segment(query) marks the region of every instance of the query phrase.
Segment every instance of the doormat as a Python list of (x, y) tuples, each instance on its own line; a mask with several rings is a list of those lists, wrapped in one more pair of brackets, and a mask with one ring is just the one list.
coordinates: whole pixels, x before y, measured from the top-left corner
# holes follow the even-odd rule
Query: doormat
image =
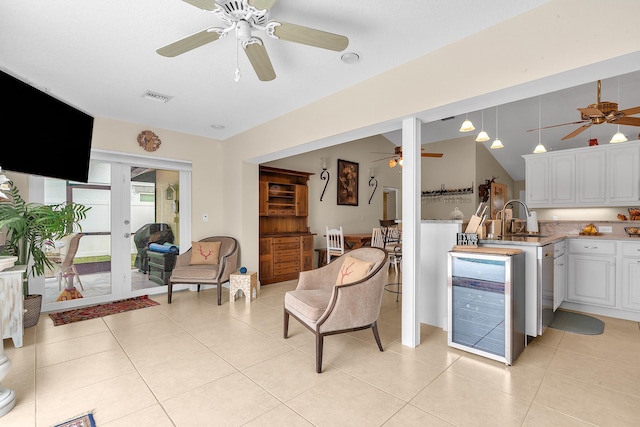
[(83, 415), (66, 421), (55, 425), (54, 427), (97, 427), (92, 413), (88, 413)]
[(554, 317), (549, 327), (556, 329), (579, 334), (592, 335), (602, 334), (604, 330), (604, 322), (596, 318), (586, 315), (580, 313), (570, 312), (562, 310), (556, 310)]
[(55, 326), (106, 316), (142, 308), (159, 305), (160, 303), (150, 299), (146, 296), (142, 296), (100, 305), (76, 309), (55, 313), (50, 313), (49, 316), (53, 321)]

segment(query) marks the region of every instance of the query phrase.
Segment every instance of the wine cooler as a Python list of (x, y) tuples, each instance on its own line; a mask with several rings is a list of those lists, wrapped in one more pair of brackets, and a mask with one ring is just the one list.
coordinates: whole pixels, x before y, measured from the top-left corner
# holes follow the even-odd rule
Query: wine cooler
[(481, 248), (474, 248), (475, 252), (451, 251), (448, 255), (448, 345), (466, 351), (511, 365), (524, 349), (526, 343), (525, 324), (525, 254), (520, 250), (487, 248), (488, 253), (483, 253)]

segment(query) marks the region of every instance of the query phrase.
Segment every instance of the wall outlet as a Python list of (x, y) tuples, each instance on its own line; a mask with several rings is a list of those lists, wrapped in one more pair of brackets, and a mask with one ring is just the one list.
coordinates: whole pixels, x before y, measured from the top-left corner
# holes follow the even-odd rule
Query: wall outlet
[(208, 214), (203, 214), (202, 217), (202, 221), (204, 222), (208, 222)]
[(599, 226), (599, 231), (603, 233), (612, 233), (612, 226), (601, 226), (600, 228)]

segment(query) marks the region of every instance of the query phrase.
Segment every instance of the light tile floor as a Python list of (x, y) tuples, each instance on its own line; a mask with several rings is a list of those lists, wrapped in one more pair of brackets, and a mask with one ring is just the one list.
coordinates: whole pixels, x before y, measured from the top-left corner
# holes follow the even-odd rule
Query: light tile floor
[(481, 426), (636, 426), (640, 425), (640, 333), (638, 323), (601, 317), (606, 322), (605, 333), (597, 336), (578, 335), (550, 329), (532, 341), (512, 367), (448, 347), (445, 330), (421, 324), (421, 343), (416, 349), (401, 345), (401, 303), (396, 303), (394, 294), (386, 293), (378, 326), (385, 351), (378, 352), (371, 330), (328, 337), (325, 341), (324, 372), (315, 373), (314, 335), (292, 319), (289, 340), (282, 339), (282, 305), (284, 292), (295, 287), (295, 281), (263, 286), (257, 299), (247, 307), (243, 297), (230, 304), (227, 288), (223, 289), (223, 306), (216, 306), (216, 289), (199, 292), (182, 291), (174, 294), (173, 304), (167, 305), (165, 296), (154, 297), (161, 305), (77, 323), (55, 327), (45, 313), (36, 327), (25, 330), (25, 346), (16, 350), (10, 339), (4, 340), (5, 350), (13, 364), (2, 385), (17, 392), (16, 408), (0, 419), (0, 427), (48, 426), (93, 409), (98, 427), (135, 426)]

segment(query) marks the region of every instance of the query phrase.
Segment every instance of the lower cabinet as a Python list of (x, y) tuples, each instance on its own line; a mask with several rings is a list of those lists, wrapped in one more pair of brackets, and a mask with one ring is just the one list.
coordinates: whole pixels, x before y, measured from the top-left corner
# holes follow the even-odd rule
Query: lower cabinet
[(622, 269), (621, 280), (622, 299), (621, 304), (623, 308), (640, 311), (640, 243), (630, 242), (622, 242), (622, 261), (621, 265)]
[(267, 284), (297, 279), (300, 271), (305, 271), (313, 268), (313, 234), (305, 235), (261, 237), (259, 243), (259, 279), (262, 284)]
[(631, 320), (640, 320), (640, 243), (618, 240), (576, 239), (568, 239), (568, 252), (567, 293), (566, 298), (567, 308)]
[(602, 305), (612, 307), (616, 305), (615, 283), (616, 273), (616, 241), (575, 239), (569, 241), (569, 264), (567, 294), (567, 300), (571, 301)]

